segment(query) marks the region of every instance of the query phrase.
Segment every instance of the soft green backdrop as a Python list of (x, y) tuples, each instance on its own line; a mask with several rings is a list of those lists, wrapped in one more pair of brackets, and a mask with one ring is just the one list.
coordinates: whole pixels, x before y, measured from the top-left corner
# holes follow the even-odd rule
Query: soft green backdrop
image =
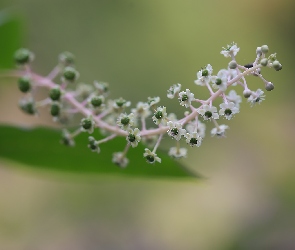
[[(112, 98), (124, 97), (135, 103), (149, 96), (159, 95), (166, 106), (180, 115), (184, 110), (176, 102), (165, 98), (167, 87), (179, 82), (194, 92), (196, 96), (206, 97), (208, 93), (201, 88), (194, 86), (195, 74), (204, 65), (211, 63), (216, 70), (226, 66), (228, 61), (219, 54), (221, 47), (235, 40), (242, 49), (237, 58), (240, 63), (248, 63), (254, 59), (256, 47), (266, 43), (272, 52), (277, 52), (284, 69), (279, 72), (265, 70), (264, 76), (275, 84), (275, 90), (267, 94), (266, 99), (259, 107), (251, 108), (244, 101), (240, 113), (229, 124), (231, 128), (226, 139), (219, 140), (209, 136), (210, 126), (202, 147), (190, 151), (184, 164), (208, 177), (206, 180), (195, 182), (168, 180), (152, 180), (103, 176), (85, 176), (40, 172), (1, 159), (0, 173), (0, 249), (196, 249), (292, 249), (294, 245), (295, 216), (294, 127), (294, 76), (293, 65), (295, 20), (293, 16), (295, 6), (294, 1), (253, 1), (213, 0), (209, 1), (127, 0), (71, 1), (1, 0), (0, 7), (14, 13), (23, 20), (22, 31), (25, 35), (21, 44), (35, 51), (36, 59), (33, 65), (37, 72), (46, 74), (55, 66), (57, 55), (64, 50), (72, 51), (77, 57), (77, 66), (81, 74), (81, 80), (90, 83), (95, 79), (110, 82)], [(52, 125), (51, 119), (45, 116), (34, 118), (23, 115), (16, 107), (19, 96), (15, 82), (4, 81), (0, 88), (0, 123), (29, 126), (33, 124)], [(261, 82), (254, 78), (248, 78), (252, 88), (262, 87)]]

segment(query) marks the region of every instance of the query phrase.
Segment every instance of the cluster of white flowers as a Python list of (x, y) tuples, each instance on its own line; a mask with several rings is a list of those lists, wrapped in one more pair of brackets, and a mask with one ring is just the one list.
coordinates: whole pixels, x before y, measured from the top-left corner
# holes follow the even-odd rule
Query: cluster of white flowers
[[(256, 49), (256, 57), (252, 63), (243, 66), (237, 63), (236, 56), (240, 49), (234, 42), (222, 49), (221, 54), (231, 60), (226, 68), (220, 70), (214, 76), (212, 65), (208, 64), (197, 72), (197, 79), (193, 82), (198, 86), (205, 87), (209, 92), (209, 99), (202, 100), (195, 98), (195, 94), (189, 89), (182, 90), (181, 83), (174, 84), (167, 90), (167, 97), (171, 99), (177, 98), (180, 105), (187, 109), (184, 116), (180, 119), (173, 113), (167, 113), (167, 107), (159, 105), (160, 97), (148, 97), (147, 101), (138, 102), (135, 107), (130, 109), (131, 103), (121, 97), (114, 100), (108, 98), (109, 87), (107, 83), (95, 81), (93, 85), (79, 84), (74, 92), (66, 87), (77, 80), (79, 75), (74, 66), (74, 57), (70, 52), (65, 52), (59, 56), (59, 63), (48, 76), (44, 77), (34, 73), (30, 68), (30, 63), (34, 57), (28, 49), (20, 49), (15, 54), (15, 60), (21, 70), (17, 73), (21, 75), (18, 82), (19, 89), (27, 95), (19, 104), (21, 109), (28, 114), (36, 114), (39, 107), (46, 105), (52, 106), (50, 112), (54, 119), (62, 123), (66, 123), (77, 113), (84, 115), (79, 128), (71, 133), (67, 130), (63, 131), (61, 143), (70, 146), (75, 146), (74, 138), (81, 132), (92, 134), (95, 128), (99, 128), (105, 138), (97, 141), (93, 136), (89, 136), (88, 146), (93, 152), (101, 153), (100, 144), (107, 142), (118, 136), (126, 137), (126, 147), (121, 151), (113, 153), (112, 162), (123, 168), (127, 166), (129, 162), (127, 155), (129, 149), (137, 147), (139, 143), (144, 143), (147, 147), (142, 154), (148, 163), (162, 162), (156, 153), (165, 133), (175, 141), (175, 146), (171, 147), (168, 153), (171, 157), (178, 159), (186, 157), (188, 149), (180, 146), (182, 138), (190, 147), (200, 147), (205, 137), (206, 123), (212, 122), (211, 136), (224, 137), (229, 126), (224, 124), (218, 124), (218, 120), (222, 117), (229, 121), (240, 112), (240, 104), (243, 98), (233, 89), (228, 88), (238, 85), (252, 107), (266, 99), (263, 91), (259, 88), (255, 91), (249, 90), (245, 77), (251, 75), (261, 79), (267, 91), (274, 90), (274, 85), (262, 77), (261, 71), (263, 67), (273, 68), (277, 71), (281, 70), (282, 66), (277, 59), (275, 53), (266, 58), (268, 46), (264, 45)], [(49, 97), (40, 101), (35, 101), (35, 96), (31, 90), (38, 87), (44, 87), (49, 89)], [(147, 128), (147, 119), (153, 121), (157, 128)], [(220, 99), (222, 103), (217, 106), (212, 104), (216, 99)], [(57, 78), (61, 79), (59, 83), (53, 80)]]

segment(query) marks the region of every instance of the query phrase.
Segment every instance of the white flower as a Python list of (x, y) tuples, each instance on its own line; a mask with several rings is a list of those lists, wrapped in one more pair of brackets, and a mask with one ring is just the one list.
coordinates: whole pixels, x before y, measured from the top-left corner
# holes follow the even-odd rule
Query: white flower
[(212, 71), (213, 73), (213, 69), (211, 65), (209, 64), (208, 64), (205, 69), (201, 69), (201, 70), (197, 72), (197, 77), (198, 79), (194, 81), (196, 85), (204, 86), (208, 83), (210, 82)]
[(154, 98), (148, 97), (148, 102), (147, 102), (150, 107), (151, 107), (159, 103), (160, 101), (160, 97), (152, 97)]
[(201, 145), (202, 141), (202, 137), (200, 136), (199, 135), (197, 132), (191, 132), (193, 133), (188, 133), (184, 136), (186, 137), (186, 141), (189, 145), (193, 147), (194, 146), (200, 147), (199, 146)]
[(186, 157), (187, 153), (187, 148), (181, 148), (175, 147), (171, 147), (169, 150), (168, 155), (174, 158), (179, 159), (185, 157)]
[(75, 143), (71, 135), (68, 130), (64, 129), (62, 132), (62, 137), (60, 143), (61, 143), (67, 146), (71, 146), (71, 147), (75, 146)]
[(194, 94), (190, 92), (189, 88), (188, 90), (187, 88), (185, 92), (183, 91), (179, 93), (179, 97), (178, 98), (181, 106), (185, 106), (187, 108), (191, 105), (191, 101), (195, 100), (194, 99)]
[(218, 72), (217, 76), (213, 76), (211, 77), (212, 87), (215, 89), (219, 89), (223, 91), (224, 92), (227, 88), (227, 75), (223, 73), (225, 72), (222, 70)]
[(142, 102), (138, 102), (136, 106), (136, 108), (132, 109), (131, 112), (137, 117), (141, 117), (145, 118), (148, 117), (151, 113), (149, 109), (149, 105), (146, 103)]
[(140, 134), (139, 136), (140, 130), (137, 128), (136, 127), (133, 131), (132, 129), (128, 130), (128, 133), (130, 134), (127, 135), (126, 140), (130, 143), (132, 147), (136, 147), (141, 140)]
[(132, 113), (131, 112), (128, 116), (126, 113), (122, 113), (122, 115), (121, 113), (117, 120), (117, 125), (123, 129), (125, 130), (129, 129), (132, 125), (133, 126), (135, 121), (134, 120), (134, 114)]
[(114, 100), (112, 107), (113, 106), (114, 111), (118, 112), (122, 112), (125, 108), (130, 106), (131, 104), (131, 102), (129, 101), (124, 100), (126, 99), (121, 98)]
[(146, 158), (147, 162), (151, 164), (156, 162), (156, 161), (160, 163), (161, 163), (161, 159), (158, 157), (156, 156), (158, 155), (154, 153), (149, 150), (150, 149), (145, 148), (145, 152), (143, 156)]
[(94, 81), (94, 86), (98, 93), (101, 94), (106, 94), (108, 92), (109, 88), (109, 84), (105, 82), (100, 82)]
[(200, 108), (199, 109), (199, 114), (201, 114), (204, 120), (211, 120), (212, 118), (215, 119), (219, 119), (219, 115), (217, 113), (217, 108), (213, 106), (211, 108), (210, 106), (205, 104), (206, 105), (204, 105)]
[(117, 152), (113, 153), (113, 155), (112, 162), (119, 166), (119, 167), (124, 168), (128, 165), (129, 161), (124, 155), (123, 152)]
[(167, 97), (171, 99), (173, 99), (177, 93), (179, 93), (181, 88), (181, 84), (177, 83), (179, 84), (173, 84), (175, 85), (171, 86), (167, 92)]
[(226, 97), (229, 101), (234, 102), (235, 105), (238, 109), (240, 105), (239, 105), (242, 101), (242, 99), (240, 95), (237, 95), (236, 91), (234, 90), (230, 90), (230, 91)]
[(92, 150), (90, 151), (100, 153), (100, 149), (98, 145), (98, 141), (95, 140), (94, 137), (90, 136), (91, 137), (88, 137), (89, 142), (88, 147)]
[(233, 102), (229, 102), (231, 103), (224, 103), (220, 104), (220, 108), (221, 108), (219, 111), (219, 115), (223, 116), (228, 120), (230, 120), (234, 114), (239, 113), (239, 109), (237, 108)]
[(158, 107), (152, 118), (155, 124), (158, 125), (161, 123), (164, 124), (166, 124), (167, 115), (166, 111), (166, 107)]
[(92, 117), (93, 116), (91, 116), (87, 118), (83, 118), (81, 121), (81, 131), (86, 132), (90, 133), (89, 134), (93, 133), (95, 125), (95, 123)]
[(252, 107), (257, 104), (260, 104), (264, 99), (265, 101), (265, 96), (263, 91), (261, 89), (257, 89), (257, 91), (256, 92), (252, 92), (251, 96), (249, 97), (247, 101), (250, 102), (250, 103)]
[(229, 45), (228, 44), (226, 48), (223, 47), (223, 49), (220, 53), (224, 55), (226, 57), (236, 56), (240, 49), (238, 48), (236, 43), (233, 43)]
[(169, 130), (167, 131), (169, 136), (170, 136), (178, 141), (182, 138), (180, 137), (186, 133), (186, 130), (184, 129), (182, 129), (182, 125), (180, 123), (176, 122), (169, 121), (167, 124), (169, 126)]
[[(203, 139), (205, 136), (206, 125), (203, 123), (199, 121), (198, 121), (196, 133), (197, 132)], [(194, 132), (195, 130), (196, 124), (193, 122), (191, 122), (186, 125), (186, 130), (190, 133)]]
[(225, 137), (225, 130), (229, 128), (227, 125), (219, 125), (219, 126), (212, 129), (211, 131), (211, 135), (214, 136), (216, 135), (218, 137)]

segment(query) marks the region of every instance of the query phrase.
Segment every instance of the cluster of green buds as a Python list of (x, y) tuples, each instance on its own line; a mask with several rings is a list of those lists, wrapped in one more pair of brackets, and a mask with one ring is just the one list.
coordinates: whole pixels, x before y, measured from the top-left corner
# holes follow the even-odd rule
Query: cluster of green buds
[[(34, 58), (34, 54), (27, 49), (19, 49), (15, 54), (15, 61), (18, 66), (18, 85), (21, 92), (25, 93), (25, 97), (19, 102), (20, 108), (25, 112), (32, 115), (37, 114), (39, 107), (48, 105), (54, 121), (64, 124), (72, 119), (76, 113), (83, 116), (77, 129), (71, 132), (64, 128), (62, 135), (61, 143), (70, 146), (75, 146), (74, 138), (84, 132), (91, 134), (98, 128), (105, 139), (98, 140), (89, 135), (88, 146), (92, 152), (101, 153), (100, 144), (105, 143), (119, 136), (126, 138), (126, 147), (118, 152), (114, 152), (112, 162), (121, 167), (126, 167), (129, 161), (127, 157), (128, 151), (142, 143), (146, 145), (143, 156), (148, 163), (162, 162), (156, 153), (165, 133), (175, 141), (175, 146), (171, 147), (168, 153), (171, 157), (178, 159), (186, 156), (187, 148), (180, 145), (182, 138), (186, 144), (192, 147), (200, 147), (205, 136), (206, 123), (212, 122), (214, 127), (211, 131), (211, 136), (224, 137), (229, 125), (217, 123), (220, 117), (230, 120), (240, 111), (240, 104), (243, 98), (232, 88), (238, 86), (242, 88), (243, 95), (252, 106), (259, 104), (265, 99), (264, 91), (259, 88), (254, 91), (249, 89), (246, 80), (246, 76), (255, 76), (261, 79), (267, 92), (274, 89), (273, 83), (266, 80), (261, 73), (263, 68), (268, 67), (280, 71), (282, 67), (275, 54), (267, 55), (269, 50), (267, 44), (257, 48), (255, 62), (245, 65), (240, 65), (236, 60), (236, 56), (240, 49), (233, 43), (222, 49), (221, 54), (231, 59), (226, 68), (220, 70), (214, 76), (212, 66), (208, 64), (197, 72), (197, 79), (194, 81), (195, 85), (205, 87), (209, 92), (209, 97), (203, 100), (197, 99), (190, 89), (181, 90), (181, 83), (173, 84), (167, 91), (167, 97), (171, 99), (177, 98), (180, 105), (186, 109), (183, 116), (179, 118), (173, 113), (167, 113), (167, 107), (161, 106), (159, 97), (148, 97), (146, 101), (139, 102), (131, 109), (131, 102), (121, 97), (117, 99), (109, 99), (109, 87), (107, 83), (94, 81), (93, 86), (81, 83), (76, 84), (79, 74), (74, 65), (75, 59), (72, 53), (65, 52), (60, 55), (57, 66), (46, 76), (42, 76), (32, 71), (30, 64)], [(48, 89), (48, 97), (42, 100), (36, 100), (35, 90), (40, 87)], [(147, 128), (146, 120), (152, 118), (155, 127)], [(212, 104), (218, 97), (222, 103), (217, 107)]]

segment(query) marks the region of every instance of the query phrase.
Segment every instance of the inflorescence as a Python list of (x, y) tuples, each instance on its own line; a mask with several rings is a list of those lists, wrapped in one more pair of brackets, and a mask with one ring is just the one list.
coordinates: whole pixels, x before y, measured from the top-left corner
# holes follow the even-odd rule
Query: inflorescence
[[(194, 84), (207, 88), (210, 94), (209, 98), (205, 100), (197, 99), (190, 89), (182, 90), (179, 83), (172, 85), (167, 92), (167, 97), (171, 99), (177, 98), (181, 106), (186, 107), (183, 118), (177, 119), (175, 114), (167, 112), (167, 107), (159, 105), (160, 97), (148, 97), (147, 101), (138, 103), (128, 112), (131, 102), (126, 100), (121, 97), (114, 100), (108, 99), (109, 87), (107, 83), (95, 81), (93, 85), (77, 84), (75, 91), (71, 86), (80, 76), (74, 65), (74, 55), (66, 51), (60, 55), (58, 65), (46, 76), (38, 75), (31, 70), (30, 63), (34, 58), (34, 54), (27, 49), (19, 49), (15, 54), (15, 60), (20, 70), (20, 77), (18, 81), (18, 85), (21, 92), (27, 94), (19, 103), (20, 109), (29, 114), (34, 115), (38, 113), (38, 107), (50, 105), (50, 113), (54, 120), (63, 124), (68, 122), (76, 114), (82, 114), (84, 118), (82, 118), (78, 129), (72, 132), (63, 129), (61, 143), (70, 146), (75, 146), (74, 138), (82, 132), (92, 133), (98, 127), (105, 138), (97, 141), (92, 135), (88, 137), (88, 146), (91, 151), (100, 153), (100, 144), (107, 142), (118, 136), (126, 137), (126, 147), (120, 152), (113, 153), (112, 162), (121, 167), (126, 167), (129, 161), (126, 156), (129, 149), (137, 146), (141, 142), (153, 149), (146, 148), (142, 155), (148, 163), (162, 162), (156, 153), (158, 147), (165, 133), (176, 141), (175, 147), (171, 147), (168, 154), (172, 157), (178, 159), (186, 156), (188, 150), (180, 145), (180, 140), (184, 139), (187, 144), (192, 147), (200, 147), (205, 136), (206, 122), (210, 121), (215, 125), (211, 132), (211, 136), (224, 137), (228, 126), (224, 124), (219, 125), (217, 121), (221, 116), (230, 121), (239, 111), (242, 98), (233, 89), (229, 90), (231, 86), (240, 85), (243, 89), (243, 95), (252, 106), (259, 104), (265, 99), (264, 91), (260, 89), (253, 91), (248, 88), (245, 77), (249, 75), (257, 76), (263, 81), (265, 90), (270, 91), (274, 89), (273, 83), (266, 80), (261, 73), (261, 69), (265, 67), (273, 68), (277, 71), (281, 70), (282, 66), (274, 53), (267, 57), (268, 46), (264, 45), (256, 49), (256, 58), (253, 63), (242, 66), (238, 64), (235, 58), (240, 49), (233, 43), (222, 49), (221, 54), (231, 59), (226, 69), (222, 69), (214, 76), (212, 66), (209, 64), (199, 70)], [(35, 90), (40, 87), (49, 89), (48, 97), (43, 100), (35, 101)], [(148, 128), (146, 126), (146, 120), (151, 118), (157, 128)], [(217, 98), (221, 98), (222, 102), (218, 108), (212, 104)], [(53, 82), (56, 77), (60, 77), (60, 83)]]

